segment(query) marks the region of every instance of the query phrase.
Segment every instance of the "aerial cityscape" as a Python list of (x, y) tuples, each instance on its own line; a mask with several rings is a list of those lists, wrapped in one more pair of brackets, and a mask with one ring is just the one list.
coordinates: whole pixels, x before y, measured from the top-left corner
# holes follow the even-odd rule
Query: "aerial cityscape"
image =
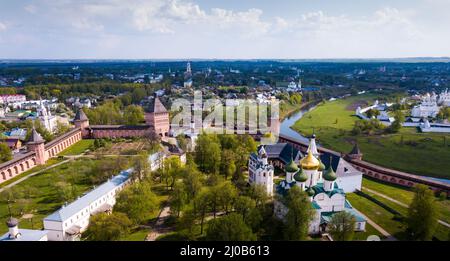
[[(186, 1), (182, 0), (118, 1), (36, 1), (1, 2), (0, 28), (0, 241), (155, 241), (200, 242), (223, 241), (299, 241), (298, 245), (313, 241), (450, 241), (450, 38), (438, 34), (448, 28), (436, 25), (435, 17), (445, 16), (444, 7), (450, 7), (447, 1), (412, 0), (407, 8), (403, 1), (381, 1), (377, 4), (361, 4), (346, 0), (344, 10), (329, 1), (281, 1), (278, 11), (271, 10), (276, 1)], [(60, 23), (51, 24), (57, 9), (63, 14)], [(183, 249), (179, 255), (201, 255), (191, 249)], [(269, 255), (269, 249), (258, 249), (257, 256)], [(121, 15), (123, 24), (112, 18)], [(321, 43), (328, 36), (329, 47)], [(332, 39), (340, 34), (348, 39)], [(301, 13), (294, 19), (294, 10)]]

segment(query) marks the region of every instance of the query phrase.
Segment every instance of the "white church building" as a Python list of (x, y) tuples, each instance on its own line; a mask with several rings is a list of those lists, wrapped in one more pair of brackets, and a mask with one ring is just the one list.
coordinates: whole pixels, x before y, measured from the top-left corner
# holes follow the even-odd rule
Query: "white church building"
[[(277, 156), (268, 154), (267, 151), (271, 150), (270, 146), (279, 146), (278, 144), (272, 145), (261, 145), (257, 154), (252, 154), (249, 161), (249, 183), (263, 185), (269, 195), (278, 195), (274, 201), (274, 213), (276, 217), (283, 220), (288, 210), (282, 201), (291, 187), (297, 186), (309, 196), (312, 206), (315, 211), (313, 220), (310, 224), (309, 231), (310, 234), (317, 234), (327, 231), (327, 226), (333, 215), (341, 211), (345, 211), (353, 215), (355, 219), (355, 231), (364, 231), (366, 223), (365, 217), (355, 210), (347, 200), (345, 193), (361, 189), (362, 173), (353, 168), (350, 164), (340, 157), (332, 154), (321, 154), (317, 151), (317, 147), (315, 141), (315, 136), (312, 136), (306, 156), (302, 156), (296, 163), (296, 153), (292, 147), (289, 163), (284, 164), (285, 179), (275, 186), (273, 181), (274, 175), (274, 167), (269, 161)], [(285, 157), (286, 153), (281, 150), (280, 157)]]

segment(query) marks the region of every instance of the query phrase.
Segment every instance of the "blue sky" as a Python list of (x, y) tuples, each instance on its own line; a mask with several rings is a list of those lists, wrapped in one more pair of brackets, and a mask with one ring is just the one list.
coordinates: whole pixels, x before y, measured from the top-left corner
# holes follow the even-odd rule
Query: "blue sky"
[(374, 58), (436, 56), (450, 56), (450, 17), (447, 13), (450, 8), (450, 0), (400, 0), (394, 1), (314, 0), (108, 0), (0, 0), (0, 58), (7, 59), (71, 59), (161, 59), (165, 58), (178, 59), (208, 58), (227, 59), (275, 58)]

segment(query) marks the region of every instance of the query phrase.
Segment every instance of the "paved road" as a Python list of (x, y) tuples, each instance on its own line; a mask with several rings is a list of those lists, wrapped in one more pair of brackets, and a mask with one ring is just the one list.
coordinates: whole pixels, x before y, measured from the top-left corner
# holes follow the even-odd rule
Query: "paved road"
[(170, 215), (170, 206), (165, 206), (160, 212), (151, 232), (146, 237), (145, 241), (155, 241), (158, 237), (171, 231), (172, 231), (172, 228), (170, 228), (163, 225), (166, 220)]
[(66, 163), (70, 160), (68, 159), (47, 167), (41, 170), (34, 172), (31, 173), (26, 176), (19, 179), (7, 185), (0, 189), (0, 193), (9, 188), (31, 177), (41, 173), (48, 170), (56, 167)]
[[(365, 187), (363, 187), (363, 189), (369, 192), (381, 197), (397, 204), (403, 207), (408, 208), (410, 207), (406, 204), (394, 199), (379, 192), (369, 189)], [(442, 220), (438, 220), (438, 224), (439, 223), (449, 228), (450, 228), (450, 224)]]

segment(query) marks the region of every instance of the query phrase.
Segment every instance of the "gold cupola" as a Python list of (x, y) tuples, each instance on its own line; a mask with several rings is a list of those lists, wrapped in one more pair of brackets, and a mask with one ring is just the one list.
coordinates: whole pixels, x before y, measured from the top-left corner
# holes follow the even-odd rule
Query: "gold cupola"
[(311, 150), (310, 149), (307, 155), (307, 156), (300, 160), (300, 164), (303, 170), (314, 170), (318, 169), (320, 165), (320, 161), (314, 156)]

